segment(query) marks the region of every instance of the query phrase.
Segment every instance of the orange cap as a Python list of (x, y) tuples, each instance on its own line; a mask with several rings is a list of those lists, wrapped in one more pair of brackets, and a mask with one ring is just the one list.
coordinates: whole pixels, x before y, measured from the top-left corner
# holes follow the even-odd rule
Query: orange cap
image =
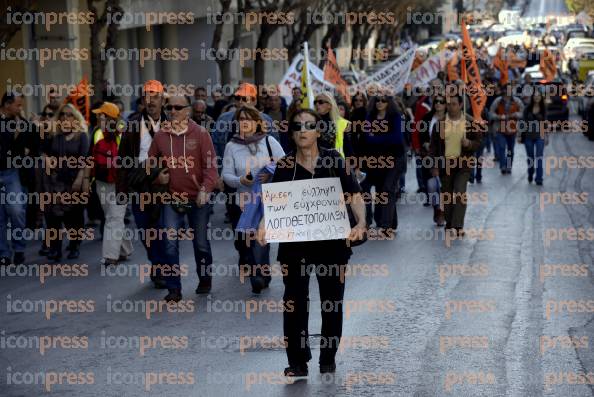
[(93, 110), (92, 112), (96, 114), (104, 114), (109, 117), (115, 119), (119, 118), (120, 112), (119, 107), (116, 105), (110, 102), (105, 102), (98, 108)]
[(156, 80), (149, 80), (147, 81), (146, 81), (143, 87), (143, 91), (146, 93), (163, 93), (164, 89), (162, 83)]
[(242, 83), (239, 87), (237, 91), (235, 92), (235, 96), (248, 97), (256, 98), (257, 96), (257, 89), (255, 85), (247, 83)]

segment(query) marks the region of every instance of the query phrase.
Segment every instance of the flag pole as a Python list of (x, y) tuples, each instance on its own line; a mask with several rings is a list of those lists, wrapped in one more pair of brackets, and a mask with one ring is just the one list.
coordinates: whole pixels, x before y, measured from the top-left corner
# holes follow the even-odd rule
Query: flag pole
[(309, 48), (308, 43), (306, 40), (304, 43), (304, 66), (302, 67), (306, 68), (306, 83), (307, 91), (306, 96), (307, 94), (308, 104), (310, 109), (314, 109), (313, 103), (314, 101), (313, 92), (311, 88), (311, 81), (309, 63)]

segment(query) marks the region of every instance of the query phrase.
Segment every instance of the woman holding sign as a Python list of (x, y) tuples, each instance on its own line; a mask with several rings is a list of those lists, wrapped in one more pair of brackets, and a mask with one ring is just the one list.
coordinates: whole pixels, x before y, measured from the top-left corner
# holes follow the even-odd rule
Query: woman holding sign
[[(334, 372), (336, 368), (335, 357), (342, 333), (344, 284), (346, 265), (352, 253), (349, 242), (361, 239), (366, 231), (365, 210), (360, 187), (353, 172), (346, 167), (344, 160), (337, 151), (319, 146), (321, 117), (314, 111), (304, 109), (295, 113), (290, 120), (289, 126), (296, 150), (279, 160), (271, 183), (312, 179), (311, 185), (316, 186), (314, 179), (338, 177), (347, 203), (352, 207), (357, 223), (351, 230), (348, 241), (344, 239), (300, 242), (287, 242), (279, 244), (278, 259), (283, 268), (283, 281), (285, 285), (283, 321), (284, 334), (289, 365), (284, 372), (286, 376), (294, 377), (307, 376), (308, 372), (307, 362), (312, 358), (308, 340), (309, 271), (315, 269), (319, 287), (322, 312), (321, 351), (319, 361), (321, 373)], [(265, 226), (264, 219), (260, 224), (258, 236), (260, 244), (265, 245)]]

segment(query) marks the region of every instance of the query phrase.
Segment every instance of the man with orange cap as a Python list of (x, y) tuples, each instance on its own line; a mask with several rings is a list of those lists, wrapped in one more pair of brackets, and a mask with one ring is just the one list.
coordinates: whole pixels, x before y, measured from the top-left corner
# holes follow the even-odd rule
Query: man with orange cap
[[(233, 120), (234, 110), (220, 115), (215, 125), (213, 133), (213, 142), (216, 152), (218, 158), (223, 159), (225, 147), (228, 141), (232, 138), (236, 131), (233, 127)], [(236, 91), (233, 98), (238, 107), (247, 106), (256, 107), (257, 103), (258, 90), (255, 85), (247, 83), (242, 83)], [(278, 131), (271, 118), (267, 114), (260, 112), (260, 114), (267, 126), (267, 133), (274, 138), (280, 143), (280, 139)]]
[[(148, 80), (143, 87), (142, 99), (143, 111), (134, 115), (130, 118), (119, 147), (119, 157), (122, 164), (118, 169), (116, 189), (118, 193), (144, 193), (145, 191), (131, 185), (130, 181), (133, 174), (142, 175), (142, 171), (145, 167), (145, 161), (148, 157), (148, 151), (152, 143), (155, 133), (159, 131), (163, 122), (167, 120), (164, 110), (164, 88), (160, 81), (154, 80)], [(154, 228), (158, 219), (159, 203), (150, 203), (142, 209), (137, 201), (133, 201), (132, 210), (137, 228), (142, 232), (147, 229)], [(142, 239), (149, 260), (154, 267), (150, 277), (156, 288), (163, 289), (166, 285), (157, 266), (160, 262), (158, 255), (161, 250), (159, 240), (146, 245), (146, 239)], [(151, 185), (151, 180), (144, 184), (148, 190)]]

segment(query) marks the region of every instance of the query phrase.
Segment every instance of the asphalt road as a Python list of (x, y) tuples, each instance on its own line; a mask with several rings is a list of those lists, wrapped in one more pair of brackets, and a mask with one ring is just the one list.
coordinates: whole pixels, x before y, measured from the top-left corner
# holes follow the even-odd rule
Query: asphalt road
[[(322, 378), (317, 370), (320, 313), (317, 283), (311, 281), (310, 329), (314, 354), (308, 379), (287, 385), (281, 374), (287, 360), (280, 339), (282, 332), (282, 316), (277, 307), (283, 292), (282, 278), (275, 274), (270, 289), (255, 297), (233, 272), (237, 259), (230, 241), (212, 241), (217, 273), (212, 294), (207, 298), (194, 295), (197, 278), (192, 267), (183, 281), (187, 312), (147, 312), (164, 294), (130, 273), (146, 259), (138, 243), (133, 258), (120, 266), (121, 276), (108, 276), (100, 273), (100, 240), (84, 243), (79, 264), (88, 264), (88, 276), (48, 276), (42, 284), (37, 276), (0, 277), (0, 396), (13, 396), (335, 396), (592, 396), (594, 377), (594, 340), (593, 235), (576, 236), (575, 230), (594, 230), (594, 171), (590, 168), (575, 169), (565, 160), (562, 167), (552, 167), (543, 187), (527, 184), (524, 147), (518, 147), (512, 176), (502, 176), (497, 169), (486, 169), (483, 184), (469, 186), (474, 202), (468, 208), (466, 226), (474, 235), (447, 245), (432, 223), (432, 211), (415, 203), (399, 204), (400, 227), (395, 241), (370, 241), (354, 251), (352, 273), (346, 279), (347, 314), (336, 376)], [(594, 145), (577, 132), (553, 136), (544, 154), (555, 160), (594, 155)], [(92, 300), (92, 312), (67, 312), (89, 310), (89, 306), (57, 309), (51, 301)], [(212, 219), (212, 228), (224, 228), (221, 205)], [(182, 242), (183, 262), (193, 264), (190, 244)], [(408, 193), (417, 189), (412, 171), (407, 174)], [(36, 264), (41, 260), (31, 246), (28, 259)], [(41, 337), (43, 349), (35, 345)]]

